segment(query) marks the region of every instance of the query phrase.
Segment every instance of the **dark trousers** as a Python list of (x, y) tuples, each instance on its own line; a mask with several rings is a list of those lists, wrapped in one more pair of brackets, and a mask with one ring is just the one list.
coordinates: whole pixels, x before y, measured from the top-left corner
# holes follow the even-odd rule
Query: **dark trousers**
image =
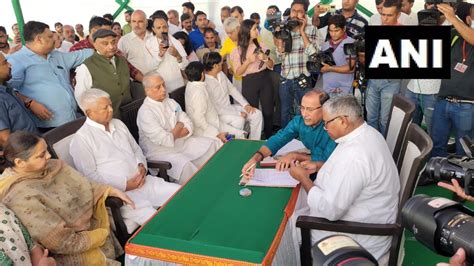
[(274, 90), (272, 81), (269, 70), (264, 70), (257, 73), (247, 75), (243, 77), (242, 90), (242, 94), (246, 99), (250, 105), (256, 108), (259, 108), (259, 102), (261, 105), (261, 110), (263, 115), (264, 127), (265, 138), (269, 138), (272, 134), (273, 123), (274, 105)]

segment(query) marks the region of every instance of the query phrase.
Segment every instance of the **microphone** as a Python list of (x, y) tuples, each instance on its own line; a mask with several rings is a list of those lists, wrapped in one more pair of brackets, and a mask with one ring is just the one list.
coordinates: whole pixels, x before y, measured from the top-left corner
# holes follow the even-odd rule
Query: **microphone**
[[(263, 61), (261, 61), (259, 65), (259, 69), (262, 68), (262, 67), (265, 62)], [(267, 56), (270, 54), (270, 50), (268, 49), (265, 53), (266, 57)]]

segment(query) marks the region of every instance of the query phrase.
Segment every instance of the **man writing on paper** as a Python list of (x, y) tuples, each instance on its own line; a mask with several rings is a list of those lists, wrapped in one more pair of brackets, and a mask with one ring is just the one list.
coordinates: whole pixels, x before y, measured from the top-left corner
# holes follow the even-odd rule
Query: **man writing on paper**
[(316, 166), (316, 172), (329, 157), (335, 148), (336, 144), (329, 136), (325, 130), (322, 122), (322, 113), (321, 108), (323, 103), (328, 99), (328, 95), (322, 91), (312, 90), (303, 95), (301, 106), (301, 114), (294, 117), (288, 124), (288, 125), (266, 141), (266, 142), (250, 159), (242, 168), (242, 174), (248, 178), (252, 176), (254, 172), (253, 166), (258, 162), (263, 160), (267, 156), (273, 155), (281, 148), (295, 138), (299, 138), (305, 146), (311, 151), (310, 155), (303, 153), (291, 152), (280, 158), (279, 158), (275, 168), (280, 171), (288, 170), (292, 161), (314, 161)]
[[(347, 95), (328, 100), (323, 107), (323, 115), (324, 127), (331, 137), (338, 145), (327, 161), (319, 170), (317, 179), (313, 182), (309, 178), (309, 171), (296, 163), (292, 163), (290, 173), (295, 179), (301, 182), (302, 186), (307, 193), (307, 201), (310, 216), (321, 217), (332, 221), (341, 220), (353, 222), (376, 223), (384, 224), (395, 222), (397, 213), (398, 197), (400, 186), (397, 169), (391, 154), (382, 135), (363, 120), (362, 110), (355, 97), (351, 95)], [(388, 265), (388, 260), (391, 237), (383, 236), (349, 235), (371, 253), (378, 261), (380, 265)], [(312, 239), (313, 243), (324, 237), (335, 233), (312, 230)]]

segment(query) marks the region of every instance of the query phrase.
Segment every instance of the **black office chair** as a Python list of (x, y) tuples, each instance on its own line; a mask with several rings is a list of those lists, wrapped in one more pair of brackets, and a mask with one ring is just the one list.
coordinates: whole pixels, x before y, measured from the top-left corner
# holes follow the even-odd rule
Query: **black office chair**
[(402, 244), (403, 228), (401, 225), (401, 210), (406, 201), (412, 196), (418, 179), (419, 173), (423, 168), (433, 145), (432, 141), (425, 131), (415, 124), (410, 124), (404, 141), (398, 166), (400, 178), (400, 187), (398, 211), (395, 224), (373, 224), (344, 221), (331, 221), (321, 218), (306, 216), (299, 216), (297, 220), (296, 226), (301, 228), (302, 244), (300, 251), (302, 265), (311, 265), (311, 238), (310, 229), (336, 232), (354, 234), (385, 236), (392, 236), (392, 241), (390, 251), (389, 265), (397, 266), (400, 248)]
[[(127, 127), (134, 138), (138, 143), (139, 135), (139, 131), (137, 123), (137, 117), (139, 109), (143, 103), (144, 99), (140, 99), (129, 103), (120, 107), (121, 119)], [(167, 170), (171, 169), (172, 166), (170, 162), (165, 161), (147, 160), (147, 164), (148, 168), (155, 169), (159, 169), (159, 176), (163, 178), (163, 179), (169, 183), (170, 179), (167, 173)]]
[(184, 113), (185, 111), (185, 91), (186, 87), (184, 86), (177, 89), (170, 93), (169, 94), (170, 98), (174, 99), (181, 107)]
[(400, 156), (401, 149), (409, 124), (412, 120), (415, 109), (415, 105), (407, 98), (399, 94), (393, 96), (391, 111), (388, 119), (387, 126), (387, 130), (385, 134), (386, 141), (392, 154), (396, 164), (397, 164)]

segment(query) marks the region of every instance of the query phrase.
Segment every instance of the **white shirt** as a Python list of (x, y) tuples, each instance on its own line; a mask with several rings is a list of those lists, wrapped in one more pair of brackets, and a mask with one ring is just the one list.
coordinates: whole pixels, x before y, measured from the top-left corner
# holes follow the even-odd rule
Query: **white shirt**
[[(189, 162), (201, 157), (207, 152), (214, 141), (208, 138), (193, 136), (193, 127), (192, 122), (177, 102), (169, 98), (165, 98), (162, 102), (156, 101), (148, 97), (146, 97), (138, 112), (137, 121), (140, 136), (139, 141), (147, 158), (154, 160), (163, 160), (171, 162), (172, 168), (168, 170), (169, 175), (177, 179), (180, 177), (184, 166)], [(171, 132), (178, 122), (182, 122), (184, 126), (189, 132), (187, 136), (175, 140)]]
[(150, 32), (146, 32), (145, 36), (143, 40), (139, 37), (132, 31), (132, 32), (121, 37), (118, 43), (118, 49), (122, 52), (124, 56), (128, 61), (130, 63), (144, 74), (156, 70), (158, 66), (156, 60), (154, 60), (152, 56), (151, 51), (148, 51), (145, 45), (147, 38), (154, 37)]
[(186, 87), (185, 94), (186, 111), (190, 118), (193, 123), (195, 135), (199, 136), (203, 136), (212, 138), (216, 138), (219, 133), (220, 123), (217, 111), (212, 103), (206, 88), (205, 82), (199, 82), (188, 82)]
[(152, 57), (156, 66), (156, 70), (163, 78), (165, 82), (165, 86), (168, 93), (169, 93), (179, 88), (184, 86), (185, 84), (181, 71), (185, 69), (189, 62), (188, 62), (186, 53), (180, 42), (170, 35), (168, 35), (170, 46), (174, 46), (182, 58), (181, 64), (177, 60), (177, 58), (166, 52), (163, 57), (159, 57), (159, 44), (163, 41), (155, 36), (151, 36), (146, 39), (145, 45), (147, 50), (150, 51)]
[[(401, 13), (397, 21), (398, 21), (398, 23), (405, 26), (410, 25), (418, 25), (418, 22), (413, 20), (412, 17), (411, 17), (406, 14), (402, 12)], [(382, 25), (381, 16), (379, 13), (376, 13), (370, 17), (369, 21), (369, 25)]]
[(230, 101), (229, 94), (237, 102), (243, 107), (249, 104), (245, 98), (242, 95), (232, 84), (222, 71), (217, 74), (217, 79), (210, 75), (206, 75), (205, 80), (207, 92), (212, 100), (219, 115), (233, 115), (240, 116), (240, 111), (233, 107)]
[(216, 29), (215, 29), (218, 33), (220, 40), (221, 45), (228, 36), (226, 33), (223, 25), (216, 26)]
[(171, 23), (168, 23), (169, 28), (168, 30), (170, 31), (168, 31), (170, 35), (174, 35), (173, 34), (182, 30), (181, 26), (177, 26)]
[[(93, 82), (91, 74), (88, 68), (85, 64), (81, 64), (80, 66), (76, 68), (76, 84), (74, 88), (74, 95), (77, 102), (79, 102), (80, 97), (82, 94), (84, 92), (92, 87)], [(115, 56), (114, 56), (108, 61), (115, 67), (116, 67), (115, 62)]]
[(423, 94), (438, 94), (440, 87), (441, 83), (441, 79), (412, 79), (408, 82), (407, 87), (407, 89), (414, 93)]
[(64, 40), (63, 39), (61, 46), (56, 50), (66, 53), (68, 53), (70, 48), (71, 48), (74, 44), (68, 41)]
[[(369, 223), (394, 223), (397, 216), (400, 186), (398, 172), (388, 147), (382, 135), (364, 122), (364, 124), (345, 136), (337, 139), (338, 145), (319, 171), (313, 187), (308, 194), (307, 202), (310, 208), (310, 215), (325, 218), (333, 221), (340, 220)], [(376, 259), (380, 259), (389, 249), (391, 237), (381, 236), (349, 235), (370, 252)], [(314, 242), (326, 236), (335, 234), (331, 232), (312, 230), (312, 238)]]

